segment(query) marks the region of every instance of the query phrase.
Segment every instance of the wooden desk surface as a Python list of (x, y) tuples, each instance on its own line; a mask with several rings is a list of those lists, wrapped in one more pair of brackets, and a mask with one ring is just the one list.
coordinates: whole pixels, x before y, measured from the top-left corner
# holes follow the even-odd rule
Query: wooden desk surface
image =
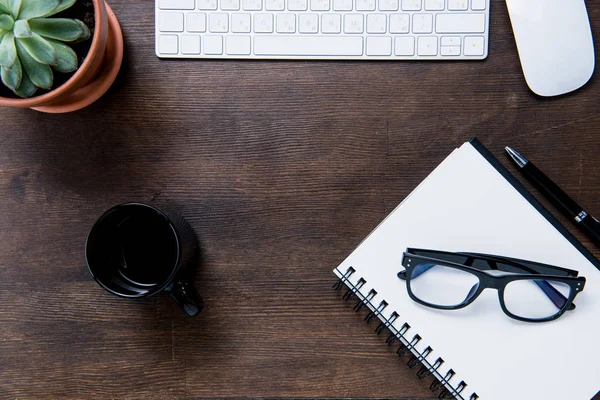
[[(154, 54), (154, 12), (152, 0), (110, 1), (122, 24), (126, 42), (126, 60), (118, 82), (105, 97), (91, 107), (71, 115), (45, 115), (30, 110), (0, 109), (0, 398), (180, 398), (248, 396), (273, 397), (394, 397), (430, 399), (429, 380), (419, 380), (373, 331), (331, 287), (334, 280), (331, 270), (454, 148), (475, 135), (508, 166), (502, 150), (508, 143), (526, 154), (592, 213), (600, 214), (600, 80), (598, 75), (578, 93), (553, 99), (541, 99), (530, 92), (524, 83), (504, 1), (492, 0), (490, 57), (484, 62), (298, 62), (160, 61)], [(171, 205), (187, 218), (200, 238), (204, 258), (196, 281), (206, 301), (206, 310), (196, 318), (186, 318), (165, 295), (132, 302), (107, 294), (91, 279), (84, 264), (83, 243), (95, 218), (111, 205), (128, 201), (141, 201), (160, 206)], [(600, 41), (600, 4), (588, 2), (597, 45)], [(585, 245), (590, 242), (565, 222)]]

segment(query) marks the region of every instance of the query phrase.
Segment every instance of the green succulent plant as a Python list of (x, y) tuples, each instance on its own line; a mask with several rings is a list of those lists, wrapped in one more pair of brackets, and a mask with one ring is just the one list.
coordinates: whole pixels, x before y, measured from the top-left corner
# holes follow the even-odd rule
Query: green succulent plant
[(73, 42), (87, 40), (91, 33), (84, 23), (77, 19), (55, 18), (47, 18), (72, 6), (77, 0), (0, 0), (0, 53), (1, 81), (17, 95), (24, 98), (33, 96), (38, 88), (49, 89), (53, 86), (53, 69), (60, 72), (72, 72), (78, 68), (78, 59), (76, 53), (63, 42)]

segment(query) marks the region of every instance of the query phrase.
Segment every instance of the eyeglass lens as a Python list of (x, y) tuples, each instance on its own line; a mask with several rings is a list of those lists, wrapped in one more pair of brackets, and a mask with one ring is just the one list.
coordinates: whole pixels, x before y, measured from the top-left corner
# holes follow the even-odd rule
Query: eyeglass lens
[(447, 307), (451, 307), (459, 305), (469, 298), (476, 292), (479, 285), (479, 279), (474, 275), (468, 272), (458, 269), (441, 265), (433, 264), (419, 264), (413, 270), (409, 282), (412, 294), (422, 301), (430, 304)]
[[(512, 314), (523, 318), (532, 319), (542, 319), (551, 317), (559, 313), (564, 307), (567, 299), (569, 298), (571, 290), (570, 286), (562, 282), (547, 280), (526, 279), (513, 281), (507, 284), (504, 291), (504, 302), (507, 310)], [(561, 295), (556, 296), (557, 292)]]

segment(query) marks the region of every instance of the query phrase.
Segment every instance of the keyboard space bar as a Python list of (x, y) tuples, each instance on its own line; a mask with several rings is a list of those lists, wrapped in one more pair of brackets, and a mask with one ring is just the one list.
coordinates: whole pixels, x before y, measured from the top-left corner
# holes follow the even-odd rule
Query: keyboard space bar
[(254, 36), (254, 55), (261, 55), (300, 56), (359, 56), (363, 54), (363, 37), (340, 37), (318, 36), (299, 37), (297, 36)]

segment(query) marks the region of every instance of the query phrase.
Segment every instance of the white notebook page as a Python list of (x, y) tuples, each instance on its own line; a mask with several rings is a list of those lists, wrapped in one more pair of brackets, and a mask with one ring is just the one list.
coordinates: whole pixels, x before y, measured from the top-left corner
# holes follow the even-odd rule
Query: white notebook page
[[(372, 288), (378, 292), (371, 302), (377, 306), (383, 299), (389, 303), (382, 315), (388, 317), (395, 310), (400, 316), (393, 325), (399, 329), (405, 321), (410, 324), (409, 339), (418, 333), (422, 338), (419, 348), (429, 345), (434, 351), (426, 358), (432, 363), (440, 356), (446, 361), (440, 371), (443, 375), (451, 367), (457, 374), (450, 382), (455, 388), (462, 379), (469, 385), (461, 394), (467, 398), (475, 391), (482, 400), (554, 399), (589, 400), (600, 388), (600, 271), (588, 260), (514, 188), (471, 144), (466, 143), (448, 157), (368, 236), (336, 270), (338, 276), (352, 266), (356, 271), (349, 280), (354, 285), (362, 277), (367, 281), (360, 291), (365, 296)], [(575, 300), (577, 307), (555, 321), (536, 324), (516, 321), (504, 314), (500, 307), (497, 291), (488, 289), (469, 306), (461, 310), (446, 311), (427, 308), (412, 301), (408, 296), (405, 282), (397, 278), (396, 273), (404, 269), (401, 265), (402, 253), (408, 247), (495, 254), (531, 260), (576, 270), (588, 280), (584, 290)]]

